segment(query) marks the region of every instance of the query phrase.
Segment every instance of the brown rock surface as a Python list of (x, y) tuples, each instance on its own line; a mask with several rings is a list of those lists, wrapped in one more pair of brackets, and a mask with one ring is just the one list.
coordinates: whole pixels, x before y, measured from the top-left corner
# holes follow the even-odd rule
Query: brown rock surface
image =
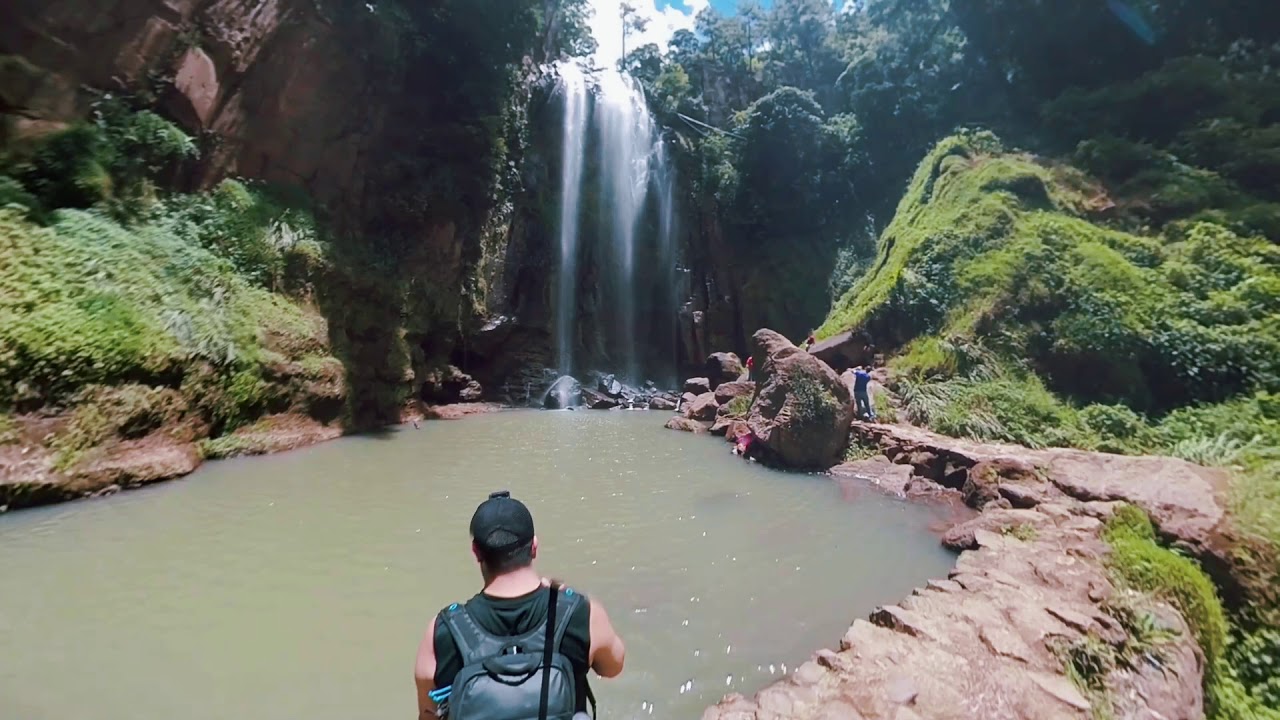
[(722, 384), (737, 380), (745, 370), (742, 361), (735, 353), (727, 352), (718, 352), (710, 354), (705, 363), (707, 377), (713, 390), (717, 388)]
[(1065, 674), (1060, 652), (1093, 636), (1116, 647), (1129, 641), (1125, 627), (1107, 608), (1119, 598), (1157, 616), (1175, 635), (1162, 649), (1161, 663), (1139, 662), (1135, 668), (1114, 667), (1105, 675), (1114, 717), (1203, 719), (1202, 656), (1185, 621), (1171, 607), (1112, 586), (1104, 562), (1109, 549), (1101, 538), (1102, 522), (1120, 499), (1146, 509), (1164, 534), (1190, 548), (1213, 548), (1224, 530), (1220, 474), (1171, 458), (1127, 457), (1062, 450), (1040, 450), (951, 439), (913, 428), (854, 424), (861, 443), (880, 447), (888, 457), (847, 463), (831, 470), (838, 482), (870, 482), (888, 490), (947, 481), (983, 512), (948, 530), (943, 543), (962, 552), (947, 579), (934, 579), (895, 605), (884, 606), (849, 628), (837, 651), (823, 650), (789, 677), (748, 698), (732, 694), (704, 713), (703, 720), (816, 720), (828, 718), (1047, 719), (1093, 717), (1090, 701)]
[(719, 407), (714, 393), (706, 392), (698, 397), (685, 408), (685, 416), (691, 419), (702, 421), (714, 421)]
[[(754, 334), (753, 339), (757, 348), (757, 366), (764, 379), (757, 392), (748, 419), (752, 429), (773, 457), (783, 464), (795, 468), (829, 468), (838, 462), (847, 444), (849, 428), (854, 412), (851, 395), (834, 371), (823, 362), (796, 347), (784, 337), (772, 330), (762, 329)], [(823, 408), (811, 407), (816, 403), (797, 400), (797, 390), (803, 390), (811, 396), (816, 394), (827, 398)]]
[(750, 381), (732, 381), (723, 383), (717, 386), (714, 392), (716, 400), (719, 404), (724, 405), (728, 403), (735, 398), (743, 396), (749, 397), (755, 393), (755, 383)]
[(710, 430), (712, 423), (710, 422), (694, 420), (680, 416), (674, 416), (668, 420), (665, 427), (669, 429), (677, 430), (695, 433), (705, 433)]
[(686, 379), (683, 386), (684, 393), (691, 393), (695, 395), (701, 395), (712, 391), (711, 382), (705, 376)]
[[(949, 580), (934, 581), (897, 604), (881, 607), (867, 620), (856, 620), (841, 641), (839, 651), (823, 650), (787, 678), (762, 690), (751, 700), (734, 694), (704, 712), (703, 720), (817, 720), (829, 718), (893, 718), (1043, 720), (1092, 717), (1088, 699), (1068, 680), (1053, 648), (1083, 642), (1089, 632), (1115, 625), (1092, 598), (1100, 587), (1111, 587), (1101, 559), (1108, 550), (1095, 531), (1073, 527), (1068, 520), (1030, 510), (1017, 512), (1016, 520), (1040, 528), (1030, 541), (979, 530), (980, 546), (961, 554)], [(1116, 670), (1108, 675), (1119, 717), (1158, 717), (1150, 712), (1158, 709), (1166, 718), (1203, 719), (1200, 658), (1187, 625), (1177, 619), (1177, 636), (1168, 646), (1163, 668), (1134, 673)]]

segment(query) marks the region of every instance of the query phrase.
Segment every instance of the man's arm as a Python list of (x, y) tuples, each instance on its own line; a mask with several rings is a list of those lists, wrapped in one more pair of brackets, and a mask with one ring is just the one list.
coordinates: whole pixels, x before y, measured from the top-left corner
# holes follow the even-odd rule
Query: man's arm
[(598, 675), (607, 678), (615, 677), (622, 672), (625, 659), (625, 645), (613, 627), (604, 607), (593, 598), (589, 598), (590, 622), (590, 655), (589, 659), (591, 667)]
[(436, 668), (436, 659), (434, 653), (434, 641), (436, 618), (433, 617), (430, 626), (420, 644), (417, 654), (414, 674), (417, 688), (418, 716), (419, 720), (425, 720), (438, 717), (436, 704), (432, 701), (429, 694), (434, 689), (434, 675)]

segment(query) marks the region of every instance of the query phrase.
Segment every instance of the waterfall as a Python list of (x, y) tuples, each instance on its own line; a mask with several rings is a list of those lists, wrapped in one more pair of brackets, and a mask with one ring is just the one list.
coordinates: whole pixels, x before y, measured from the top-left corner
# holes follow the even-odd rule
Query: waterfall
[(673, 386), (677, 382), (675, 362), (675, 350), (678, 327), (677, 317), (680, 293), (677, 281), (676, 214), (674, 198), (675, 183), (674, 170), (664, 144), (659, 140), (657, 147), (657, 172), (655, 176), (658, 205), (658, 254), (659, 270), (662, 274), (662, 290), (658, 307), (660, 312), (658, 327), (660, 336), (667, 338), (670, 355), (657, 369), (661, 374), (661, 380), (668, 386)]
[(559, 65), (560, 87), (564, 101), (562, 132), (561, 196), (559, 224), (559, 264), (556, 312), (557, 361), (561, 375), (572, 373), (572, 368), (576, 306), (577, 254), (580, 206), (587, 123), (587, 86), (585, 77), (580, 67), (573, 63)]
[(605, 69), (600, 79), (597, 113), (600, 139), (602, 189), (604, 201), (611, 211), (610, 229), (613, 270), (617, 290), (618, 314), (617, 340), (620, 345), (615, 354), (622, 363), (625, 377), (634, 382), (638, 380), (639, 364), (636, 345), (636, 292), (635, 275), (637, 223), (649, 188), (651, 164), (659, 144), (653, 119), (648, 110), (642, 88), (633, 78), (620, 72)]
[[(643, 374), (661, 371), (665, 382), (672, 382), (675, 340), (674, 172), (640, 84), (624, 73), (606, 69), (588, 76), (581, 66), (568, 61), (558, 65), (558, 92), (562, 105), (558, 276), (555, 288), (555, 336), (558, 368), (562, 376), (581, 371), (575, 355), (585, 334), (577, 332), (577, 325), (588, 318), (578, 316), (582, 292), (595, 293), (589, 306), (597, 309), (590, 331), (603, 341), (596, 348), (607, 356), (611, 370), (632, 383), (640, 383)], [(599, 208), (597, 234), (581, 234), (582, 217)], [(588, 140), (598, 144), (592, 155), (599, 163), (586, 162)], [(645, 260), (644, 274), (638, 276), (639, 261)], [(646, 311), (643, 325), (637, 314)]]

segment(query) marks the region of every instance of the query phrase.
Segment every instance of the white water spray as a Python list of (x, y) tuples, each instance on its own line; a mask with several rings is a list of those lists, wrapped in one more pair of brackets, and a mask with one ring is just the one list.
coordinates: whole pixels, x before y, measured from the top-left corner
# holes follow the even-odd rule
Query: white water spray
[(616, 337), (621, 346), (618, 358), (624, 365), (625, 376), (634, 382), (638, 374), (635, 275), (636, 249), (636, 227), (649, 188), (651, 168), (659, 143), (653, 119), (648, 110), (642, 89), (632, 77), (616, 71), (606, 70), (601, 74), (597, 111), (601, 148), (601, 178), (604, 201), (610, 209), (612, 249), (619, 315), (619, 325)]
[(588, 96), (586, 79), (580, 67), (572, 63), (559, 65), (560, 87), (564, 102), (564, 113), (562, 127), (562, 150), (558, 290), (556, 302), (556, 315), (557, 361), (561, 375), (571, 373), (577, 303), (576, 299), (577, 261), (580, 207), (588, 109)]

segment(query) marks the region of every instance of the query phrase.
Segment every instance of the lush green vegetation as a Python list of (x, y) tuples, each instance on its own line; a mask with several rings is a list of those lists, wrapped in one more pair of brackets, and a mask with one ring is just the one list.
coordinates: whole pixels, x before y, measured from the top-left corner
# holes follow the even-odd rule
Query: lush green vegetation
[(173, 164), (194, 154), (194, 143), (180, 129), (146, 110), (134, 111), (114, 101), (101, 103), (90, 121), (8, 149), (0, 159), (0, 187), (7, 188), (0, 214), (0, 407), (9, 413), (65, 408), (65, 419), (48, 440), (59, 468), (68, 469), (97, 446), (163, 431), (185, 438), (226, 432), (268, 413), (296, 409), (335, 417), (338, 409), (309, 406), (314, 385), (342, 384), (341, 366), (331, 355), (326, 320), (303, 299), (326, 272), (328, 250), (307, 210), (291, 207), (266, 188), (228, 179), (209, 192), (191, 195), (160, 191)]
[(1149, 519), (1138, 509), (1126, 505), (1109, 521), (1105, 537), (1113, 549), (1109, 561), (1115, 576), (1124, 586), (1159, 597), (1177, 607), (1187, 622), (1205, 656), (1205, 685), (1208, 717), (1234, 720), (1238, 718), (1280, 718), (1274, 703), (1274, 685), (1269, 678), (1254, 685), (1251, 692), (1242, 684), (1235, 667), (1249, 667), (1251, 672), (1275, 670), (1274, 646), (1263, 648), (1267, 638), (1259, 636), (1236, 653), (1236, 666), (1229, 662), (1229, 625), (1213, 583), (1195, 562), (1159, 544)]

